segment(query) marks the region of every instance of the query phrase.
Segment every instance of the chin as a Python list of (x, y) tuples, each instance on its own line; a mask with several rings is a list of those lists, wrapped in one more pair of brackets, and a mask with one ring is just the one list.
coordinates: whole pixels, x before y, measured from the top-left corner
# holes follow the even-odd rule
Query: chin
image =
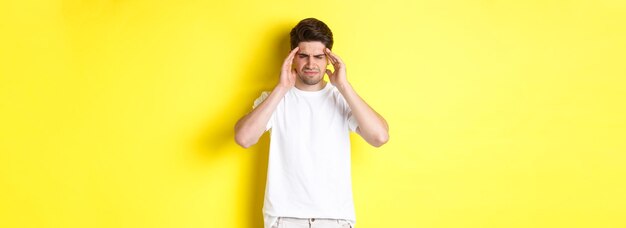
[(318, 76), (314, 78), (311, 78), (307, 79), (307, 76), (300, 76), (300, 79), (304, 84), (309, 85), (314, 85), (318, 84), (322, 81), (323, 77), (324, 76)]

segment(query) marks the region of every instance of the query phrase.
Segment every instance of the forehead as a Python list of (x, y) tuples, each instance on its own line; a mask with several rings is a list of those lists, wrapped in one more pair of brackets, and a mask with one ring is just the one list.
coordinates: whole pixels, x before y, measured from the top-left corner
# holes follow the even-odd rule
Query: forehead
[(299, 50), (298, 52), (303, 53), (316, 55), (314, 54), (324, 54), (325, 45), (319, 41), (308, 41), (304, 42), (301, 42), (298, 44)]

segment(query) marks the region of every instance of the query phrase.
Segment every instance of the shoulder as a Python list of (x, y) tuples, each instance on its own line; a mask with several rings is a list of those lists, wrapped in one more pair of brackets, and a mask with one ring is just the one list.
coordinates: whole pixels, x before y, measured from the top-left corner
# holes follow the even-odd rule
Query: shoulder
[(335, 99), (345, 103), (346, 101), (345, 99), (339, 90), (333, 85), (329, 83), (330, 85), (330, 93), (331, 93), (333, 98), (335, 98)]

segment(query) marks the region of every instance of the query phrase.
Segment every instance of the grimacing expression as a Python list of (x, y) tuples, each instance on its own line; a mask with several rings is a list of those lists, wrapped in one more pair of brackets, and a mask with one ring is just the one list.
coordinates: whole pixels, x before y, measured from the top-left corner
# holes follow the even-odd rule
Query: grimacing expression
[(301, 81), (308, 85), (314, 85), (318, 83), (322, 80), (325, 73), (326, 67), (328, 64), (327, 57), (324, 51), (326, 47), (324, 44), (318, 41), (307, 41), (305, 42), (301, 42), (298, 44), (299, 50), (294, 58), (293, 64), (296, 70), (296, 72)]

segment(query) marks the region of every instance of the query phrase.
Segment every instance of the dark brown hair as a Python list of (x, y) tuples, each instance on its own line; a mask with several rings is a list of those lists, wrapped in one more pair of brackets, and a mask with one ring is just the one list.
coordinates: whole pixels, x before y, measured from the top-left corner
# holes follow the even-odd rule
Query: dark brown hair
[(291, 49), (297, 47), (300, 42), (315, 41), (319, 41), (324, 44), (327, 48), (332, 49), (333, 43), (333, 36), (331, 31), (329, 27), (323, 22), (314, 18), (307, 18), (302, 20), (291, 30), (290, 35)]

